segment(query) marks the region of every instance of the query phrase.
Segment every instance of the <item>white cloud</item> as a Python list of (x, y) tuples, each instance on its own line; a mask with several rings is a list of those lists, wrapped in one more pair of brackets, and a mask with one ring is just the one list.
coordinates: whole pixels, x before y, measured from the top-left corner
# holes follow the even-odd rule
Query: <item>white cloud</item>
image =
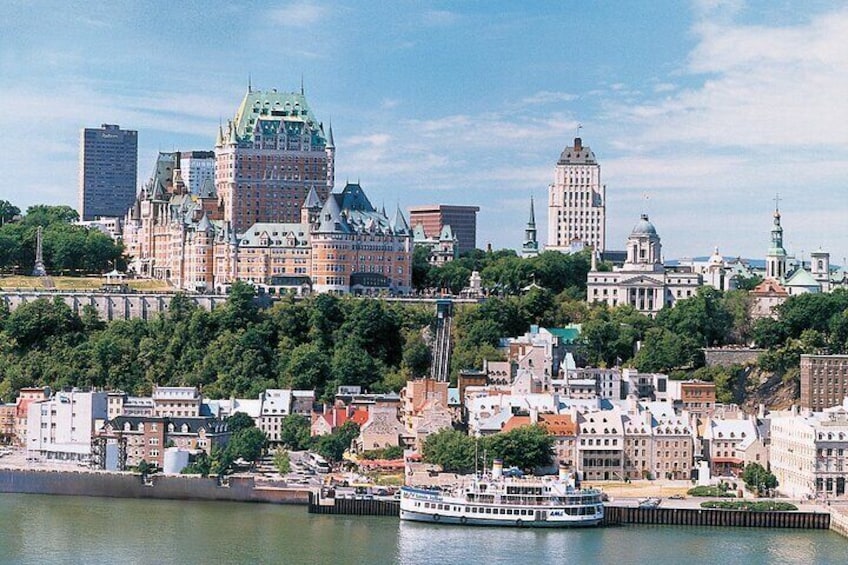
[(544, 91), (540, 91), (530, 96), (523, 98), (520, 103), (524, 104), (541, 105), (562, 102), (568, 102), (578, 99), (577, 95), (565, 92)]
[(303, 28), (312, 26), (321, 23), (329, 14), (329, 9), (325, 6), (321, 6), (306, 2), (296, 2), (269, 11), (269, 16), (272, 21), (277, 24), (286, 27), (299, 27)]

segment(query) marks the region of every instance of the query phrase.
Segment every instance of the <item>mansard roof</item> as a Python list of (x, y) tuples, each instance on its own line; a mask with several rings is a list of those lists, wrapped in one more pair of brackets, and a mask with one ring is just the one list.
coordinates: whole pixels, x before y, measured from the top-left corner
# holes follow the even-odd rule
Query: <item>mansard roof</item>
[(264, 134), (276, 134), (282, 127), (288, 131), (300, 133), (305, 130), (312, 136), (312, 146), (326, 146), (326, 141), (322, 129), (313, 114), (303, 93), (289, 92), (281, 92), (274, 89), (268, 91), (248, 90), (236, 113), (233, 124), (233, 134), (237, 141), (253, 141), (254, 133), (259, 129)]
[[(241, 235), (240, 245), (246, 247), (282, 246), (291, 247), (287, 242), (291, 236), (295, 241), (295, 246), (308, 246), (310, 241), (310, 235), (309, 228), (306, 224), (296, 223), (264, 223), (260, 222), (252, 225)], [(267, 237), (267, 244), (262, 242)]]
[(396, 214), (394, 222), (391, 222), (385, 213), (376, 210), (358, 184), (348, 183), (342, 192), (330, 194), (319, 215), (318, 233), (369, 233), (377, 235), (410, 235), (408, 224), (400, 211)]

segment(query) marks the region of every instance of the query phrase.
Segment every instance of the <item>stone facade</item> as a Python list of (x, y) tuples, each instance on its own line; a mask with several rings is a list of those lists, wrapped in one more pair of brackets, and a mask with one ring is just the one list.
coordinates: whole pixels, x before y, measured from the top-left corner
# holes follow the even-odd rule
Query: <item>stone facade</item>
[(597, 253), (593, 254), (592, 267), (588, 275), (587, 299), (592, 302), (604, 302), (610, 306), (629, 305), (644, 314), (652, 316), (665, 307), (671, 307), (678, 301), (693, 296), (702, 283), (701, 275), (695, 273), (689, 268), (666, 268), (662, 262), (662, 250), (660, 238), (654, 226), (649, 220), (647, 215), (642, 215), (638, 223), (634, 226), (627, 243), (627, 258), (623, 266), (610, 272), (598, 270), (596, 261)]
[(601, 182), (600, 166), (597, 161), (595, 155), (588, 146), (583, 146), (581, 138), (577, 137), (572, 146), (564, 147), (556, 166), (554, 183), (549, 186), (548, 221), (548, 234), (547, 249), (566, 251), (573, 249), (576, 244), (589, 246), (599, 252), (605, 250), (605, 203), (605, 187)]

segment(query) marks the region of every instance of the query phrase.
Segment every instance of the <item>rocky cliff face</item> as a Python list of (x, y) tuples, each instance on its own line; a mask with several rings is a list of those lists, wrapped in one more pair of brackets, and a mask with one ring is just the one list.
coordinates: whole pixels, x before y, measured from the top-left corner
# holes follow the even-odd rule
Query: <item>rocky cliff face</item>
[(745, 390), (741, 391), (744, 399), (742, 404), (746, 411), (755, 412), (760, 404), (771, 410), (780, 410), (787, 409), (798, 402), (800, 395), (798, 368), (791, 369), (784, 374), (771, 373), (756, 368), (751, 371), (746, 380)]

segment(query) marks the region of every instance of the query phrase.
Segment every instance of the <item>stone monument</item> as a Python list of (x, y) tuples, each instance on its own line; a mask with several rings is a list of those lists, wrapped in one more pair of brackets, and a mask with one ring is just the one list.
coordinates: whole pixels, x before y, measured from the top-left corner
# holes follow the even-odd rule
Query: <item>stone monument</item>
[(43, 236), (43, 230), (42, 226), (38, 226), (37, 231), (37, 242), (35, 263), (32, 275), (40, 277), (47, 276), (47, 273), (43, 261), (43, 250), (42, 246)]

